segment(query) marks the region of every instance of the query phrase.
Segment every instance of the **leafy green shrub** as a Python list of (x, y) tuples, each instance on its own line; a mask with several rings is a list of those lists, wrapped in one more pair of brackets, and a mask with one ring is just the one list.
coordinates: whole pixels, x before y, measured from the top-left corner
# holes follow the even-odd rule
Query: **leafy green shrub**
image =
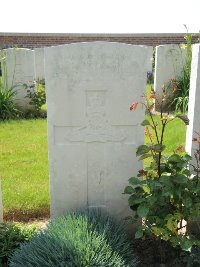
[(40, 117), (46, 117), (46, 111), (45, 113), (43, 109), (42, 111), (42, 107), (45, 103), (46, 105), (46, 96), (45, 85), (45, 81), (43, 80), (40, 80), (36, 81), (27, 89), (27, 98), (31, 99), (30, 100), (29, 104), (32, 106), (32, 110), (31, 108), (25, 115), (27, 117), (35, 118)]
[(19, 117), (21, 113), (15, 104), (13, 100), (13, 99), (16, 94), (16, 93), (14, 90), (14, 88), (4, 88), (0, 82), (0, 120), (14, 119), (15, 118)]
[(0, 120), (14, 119), (15, 118), (19, 117), (20, 113), (20, 112), (15, 104), (14, 105), (13, 98), (15, 94), (11, 89), (6, 89), (0, 88)]
[(187, 267), (199, 267), (200, 265), (200, 247), (196, 247), (192, 249), (191, 253), (187, 259)]
[(34, 227), (23, 227), (23, 226), (19, 224), (9, 223), (3, 223), (1, 224), (0, 225), (0, 264), (6, 264), (8, 260), (8, 257), (12, 255), (15, 249), (19, 247), (21, 243), (22, 243), (30, 239), (36, 232), (36, 228)]
[[(128, 201), (130, 207), (135, 213), (132, 219), (139, 222), (143, 218), (143, 224), (138, 227), (135, 237), (140, 238), (146, 235), (154, 236), (155, 238), (159, 238), (166, 241), (170, 241), (174, 247), (178, 246), (187, 251), (191, 249), (193, 245), (200, 245), (200, 241), (192, 236), (188, 231), (185, 223), (197, 219), (200, 214), (200, 175), (199, 177), (200, 149), (194, 154), (197, 161), (196, 167), (191, 164), (191, 158), (188, 154), (178, 153), (179, 147), (176, 153), (168, 156), (164, 155), (165, 146), (164, 145), (165, 130), (168, 124), (173, 120), (177, 118), (181, 119), (185, 124), (189, 123), (187, 116), (182, 114), (172, 117), (168, 114), (163, 114), (163, 102), (159, 103), (161, 112), (160, 115), (160, 121), (155, 122), (152, 110), (154, 105), (150, 104), (146, 98), (146, 102), (136, 102), (131, 106), (131, 110), (135, 110), (139, 104), (145, 106), (150, 118), (149, 120), (145, 120), (140, 124), (145, 127), (145, 130), (149, 139), (150, 143), (146, 145), (141, 145), (137, 148), (136, 155), (141, 160), (148, 158), (151, 160), (149, 166), (139, 171), (137, 176), (129, 178), (129, 185), (125, 188), (124, 193), (130, 195)], [(195, 139), (200, 145), (200, 135)], [(157, 101), (153, 91), (151, 97)], [(189, 163), (194, 170), (189, 171)]]
[(100, 212), (90, 213), (89, 214), (81, 212), (79, 213), (70, 213), (65, 216), (56, 219), (51, 222), (46, 229), (41, 232), (28, 243), (22, 245), (20, 249), (16, 250), (10, 261), (10, 266), (13, 267), (33, 266), (50, 267), (60, 266), (83, 267), (99, 267), (107, 266), (118, 267), (127, 267), (136, 266), (137, 261), (135, 256), (126, 237), (124, 227), (120, 224), (116, 224), (113, 220), (106, 216), (102, 216)]

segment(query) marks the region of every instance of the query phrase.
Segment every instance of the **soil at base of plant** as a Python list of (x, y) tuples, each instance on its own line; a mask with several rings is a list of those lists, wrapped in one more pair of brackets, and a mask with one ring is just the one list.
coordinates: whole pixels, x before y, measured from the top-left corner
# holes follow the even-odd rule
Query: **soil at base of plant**
[(148, 238), (144, 240), (142, 239), (135, 239), (133, 242), (133, 247), (134, 251), (138, 257), (140, 262), (141, 263), (137, 266), (140, 267), (186, 267), (185, 257), (187, 257), (187, 253), (182, 253), (181, 249), (179, 248), (174, 248), (169, 244), (171, 243), (164, 241), (160, 241), (152, 238)]
[(40, 211), (27, 211), (25, 212), (20, 210), (16, 210), (11, 212), (5, 212), (3, 216), (5, 222), (11, 221), (26, 222), (31, 222), (36, 220), (39, 221), (48, 220), (50, 217), (50, 210), (48, 209), (43, 209)]

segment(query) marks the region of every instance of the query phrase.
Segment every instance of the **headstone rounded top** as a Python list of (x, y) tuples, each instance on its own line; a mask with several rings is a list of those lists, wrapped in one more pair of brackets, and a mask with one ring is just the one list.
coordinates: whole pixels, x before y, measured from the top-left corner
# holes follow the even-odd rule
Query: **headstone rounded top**
[(149, 46), (143, 45), (137, 45), (129, 44), (121, 42), (99, 41), (92, 41), (90, 42), (78, 42), (67, 44), (57, 45), (55, 46), (45, 47), (45, 50), (56, 48), (68, 47), (73, 46), (79, 46), (77, 47), (84, 46), (90, 46), (95, 44), (97, 46), (113, 46), (111, 47), (115, 46), (131, 48), (137, 49), (144, 48), (149, 48)]

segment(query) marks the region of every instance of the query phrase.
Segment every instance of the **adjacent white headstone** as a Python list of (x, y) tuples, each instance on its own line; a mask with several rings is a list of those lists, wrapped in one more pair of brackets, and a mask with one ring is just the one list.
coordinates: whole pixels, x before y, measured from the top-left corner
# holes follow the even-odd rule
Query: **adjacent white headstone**
[[(4, 50), (6, 59), (5, 59), (7, 70), (7, 79), (8, 87), (10, 88), (14, 86), (16, 88), (14, 88), (17, 92), (15, 99), (16, 104), (18, 104), (22, 109), (29, 107), (29, 105), (30, 99), (26, 98), (27, 94), (27, 92), (24, 87), (24, 84), (30, 85), (34, 83), (35, 78), (34, 61), (34, 51), (30, 50), (31, 49), (17, 48), (11, 48)], [(5, 76), (3, 72), (3, 76), (5, 79)]]
[(129, 108), (132, 102), (139, 100), (146, 89), (146, 78), (147, 66), (150, 60), (150, 55), (148, 47), (106, 42), (91, 42), (74, 44), (45, 48), (45, 73), (47, 94), (48, 131), (49, 151), (50, 173), (51, 215), (56, 216), (70, 210), (99, 207), (104, 208), (111, 214), (121, 218), (130, 213), (127, 200), (127, 196), (122, 194), (124, 188), (128, 183), (128, 178), (137, 174), (138, 169), (142, 168), (142, 163), (137, 160), (135, 154), (138, 145), (143, 144), (144, 139), (143, 128), (140, 124), (144, 117), (145, 110), (141, 108), (134, 112), (130, 112)]
[(35, 55), (35, 74), (36, 80), (41, 80), (45, 78), (44, 67), (44, 48), (36, 48), (34, 49)]
[[(156, 93), (157, 98), (159, 101), (162, 95), (162, 90), (163, 86), (167, 84), (171, 78), (172, 79), (179, 77), (181, 74), (182, 69), (184, 65), (186, 54), (186, 49), (181, 48), (181, 46), (173, 44), (169, 45), (161, 45), (156, 47), (155, 58), (155, 72), (154, 85), (154, 89)], [(155, 106), (156, 110), (158, 110), (157, 102), (156, 101)]]
[(187, 127), (186, 138), (186, 152), (193, 156), (194, 152), (198, 148), (197, 143), (192, 141), (193, 137), (197, 137), (197, 134), (200, 134), (200, 44), (195, 44), (193, 45), (192, 56), (191, 73), (190, 82), (189, 101), (188, 106), (188, 110), (189, 126)]
[(3, 207), (2, 198), (2, 194), (1, 181), (0, 182), (0, 223), (3, 222)]

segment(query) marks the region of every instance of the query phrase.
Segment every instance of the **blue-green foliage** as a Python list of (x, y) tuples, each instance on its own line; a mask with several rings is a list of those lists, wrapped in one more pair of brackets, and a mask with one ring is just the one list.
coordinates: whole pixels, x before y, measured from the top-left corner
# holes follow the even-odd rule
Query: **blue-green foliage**
[(10, 261), (10, 267), (82, 267), (133, 267), (137, 265), (137, 260), (127, 239), (124, 227), (122, 224), (116, 224), (114, 220), (97, 212), (90, 214), (79, 212), (81, 213), (70, 213), (65, 216), (55, 219), (49, 224), (48, 228), (42, 231), (28, 243), (22, 245), (20, 249), (16, 250)]

